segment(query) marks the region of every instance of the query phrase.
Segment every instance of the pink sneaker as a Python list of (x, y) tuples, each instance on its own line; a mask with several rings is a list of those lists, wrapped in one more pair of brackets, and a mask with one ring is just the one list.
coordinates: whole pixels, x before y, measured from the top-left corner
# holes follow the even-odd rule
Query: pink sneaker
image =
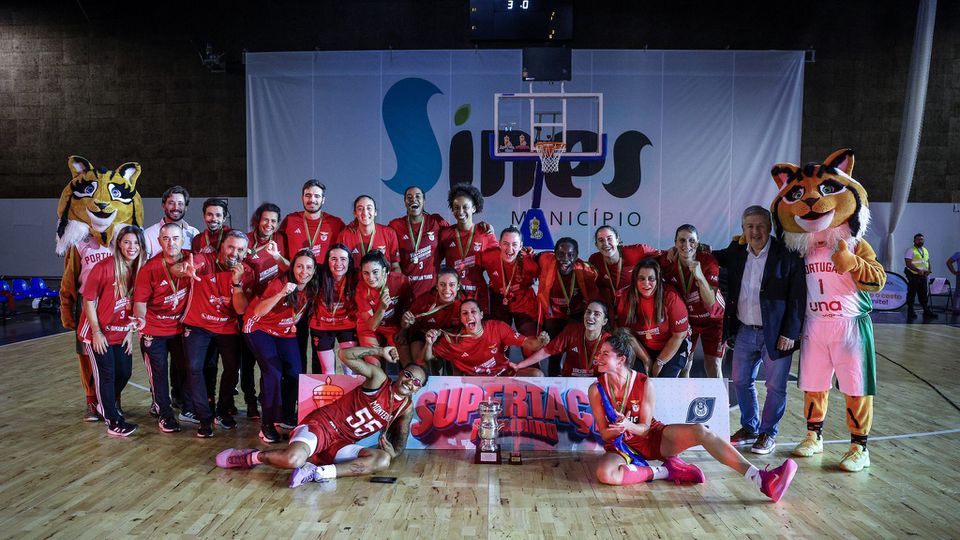
[(798, 467), (795, 461), (791, 459), (786, 459), (782, 465), (772, 470), (767, 469), (759, 471), (761, 482), (761, 492), (770, 497), (775, 502), (779, 501), (788, 489), (797, 471)]
[(315, 474), (317, 470), (317, 467), (311, 463), (308, 462), (300, 467), (292, 470), (288, 485), (291, 488), (295, 488), (305, 483), (315, 481)]
[(251, 459), (255, 449), (241, 449), (229, 448), (218, 453), (215, 460), (218, 467), (225, 468), (242, 468), (249, 469), (255, 466)]
[(705, 476), (701, 469), (695, 465), (687, 463), (678, 457), (674, 456), (668, 458), (663, 462), (668, 471), (668, 475), (667, 479), (677, 484), (686, 483), (692, 483), (699, 484), (706, 482)]

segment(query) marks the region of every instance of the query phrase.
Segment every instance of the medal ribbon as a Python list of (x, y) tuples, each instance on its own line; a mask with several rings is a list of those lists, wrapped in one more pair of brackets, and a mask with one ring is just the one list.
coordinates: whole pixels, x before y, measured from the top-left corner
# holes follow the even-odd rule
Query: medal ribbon
[(254, 237), (256, 245), (251, 250), (251, 255), (255, 255), (264, 249), (269, 243), (272, 239), (273, 234), (272, 233), (261, 246), (259, 243), (259, 235), (256, 233), (254, 233)]
[(467, 248), (465, 252), (461, 243), (460, 230), (458, 229), (455, 230), (455, 237), (460, 258), (461, 265), (465, 266), (466, 253), (468, 253), (469, 249), (472, 244), (472, 240), (474, 236), (476, 225), (473, 225), (470, 230), (470, 234), (467, 243), (466, 242)]
[(561, 275), (558, 267), (557, 272), (558, 280), (560, 284), (563, 296), (567, 302), (567, 307), (570, 308), (571, 306), (571, 299), (575, 296), (576, 292), (576, 274), (574, 269), (571, 275), (571, 286), (570, 295), (567, 294), (567, 290), (565, 286)]
[(206, 240), (208, 246), (214, 247), (214, 250), (218, 250), (223, 238), (224, 231), (222, 226), (220, 227), (217, 243), (215, 246), (211, 243), (209, 235), (209, 230), (204, 230), (204, 236)]
[[(639, 454), (628, 446), (625, 442), (623, 433), (616, 437), (611, 443), (618, 452), (622, 456), (631, 464), (639, 466), (649, 466), (648, 462)], [(603, 391), (599, 392), (603, 408), (608, 422), (615, 422), (617, 419), (617, 413), (611, 401), (603, 384), (600, 384)], [(626, 392), (624, 398), (629, 394)]]
[(416, 235), (416, 239), (414, 242), (414, 236), (412, 228), (412, 223), (409, 216), (407, 216), (407, 222), (408, 230), (411, 242), (413, 246), (413, 256), (416, 257), (418, 252), (419, 246), (426, 223), (425, 218), (422, 218), (418, 234)]
[(306, 217), (306, 211), (302, 215), (302, 216), (307, 235), (307, 239), (311, 248), (315, 245), (315, 241), (319, 235), (320, 230), (322, 226), (323, 214), (321, 211), (320, 220), (318, 224), (317, 228), (311, 236), (309, 229), (308, 221)]
[(363, 240), (363, 234), (359, 227), (359, 222), (357, 230), (358, 230), (359, 242), (361, 250), (361, 256), (365, 255), (370, 252), (373, 247), (376, 231), (376, 224), (374, 224), (374, 230), (370, 235), (370, 239), (368, 245), (364, 247)]
[(519, 267), (521, 255), (518, 254), (513, 264), (512, 270), (508, 281), (506, 278), (506, 274), (503, 263), (503, 257), (500, 258), (501, 274), (501, 278), (504, 283), (502, 290), (502, 294), (505, 300), (509, 293), (510, 287), (517, 271), (518, 265)]
[(162, 266), (168, 279), (169, 284), (175, 296), (179, 289), (179, 281), (172, 278), (172, 275), (164, 258), (161, 255)]
[(604, 265), (607, 272), (607, 276), (611, 281), (615, 292), (619, 289), (619, 285), (621, 278), (623, 259), (622, 253), (618, 260), (617, 264), (617, 268), (616, 281), (613, 280), (612, 273), (609, 266), (604, 259)]
[(428, 316), (433, 314), (453, 304), (453, 302), (450, 302), (438, 305), (435, 301), (432, 306), (425, 312), (415, 315), (415, 318), (419, 318)]
[(686, 302), (690, 291), (693, 285), (694, 280), (694, 276), (692, 272), (689, 274), (689, 278), (685, 280), (684, 278), (683, 265), (680, 259), (678, 257), (677, 261), (677, 265), (679, 274), (679, 279), (684, 296), (684, 301)]

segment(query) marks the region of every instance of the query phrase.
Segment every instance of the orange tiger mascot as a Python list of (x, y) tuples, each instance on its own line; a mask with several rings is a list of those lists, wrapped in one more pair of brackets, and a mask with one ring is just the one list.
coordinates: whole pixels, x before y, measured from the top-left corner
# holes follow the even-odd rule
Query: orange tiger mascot
[(800, 167), (787, 163), (776, 164), (771, 172), (780, 190), (771, 207), (773, 217), (787, 247), (804, 256), (807, 289), (807, 305), (800, 354), (800, 387), (804, 392), (804, 410), (807, 421), (807, 437), (792, 451), (795, 456), (806, 457), (823, 452), (822, 428), (827, 408), (829, 391), (835, 374), (846, 401), (846, 419), (851, 435), (851, 446), (840, 460), (839, 469), (855, 472), (870, 466), (867, 440), (872, 423), (873, 397), (877, 393), (873, 328), (869, 313), (873, 307), (868, 292), (882, 290), (887, 276), (870, 245), (863, 237), (870, 220), (866, 190), (851, 175), (854, 164), (854, 152), (848, 148), (833, 152), (823, 163), (813, 163)]
[[(67, 163), (72, 177), (59, 198), (56, 254), (65, 256), (64, 269), (60, 292), (62, 326), (76, 330), (78, 316), (83, 307), (79, 294), (85, 277), (97, 262), (111, 255), (116, 234), (123, 226), (131, 224), (141, 226), (143, 222), (143, 208), (140, 194), (136, 191), (136, 184), (141, 171), (140, 163), (129, 162), (122, 164), (115, 170), (96, 168), (84, 157), (70, 156)], [(83, 352), (82, 344), (78, 340), (76, 351), (78, 356), (81, 382), (85, 392), (87, 405), (84, 420), (95, 421), (100, 419), (96, 406), (96, 395), (93, 383), (91, 361)]]

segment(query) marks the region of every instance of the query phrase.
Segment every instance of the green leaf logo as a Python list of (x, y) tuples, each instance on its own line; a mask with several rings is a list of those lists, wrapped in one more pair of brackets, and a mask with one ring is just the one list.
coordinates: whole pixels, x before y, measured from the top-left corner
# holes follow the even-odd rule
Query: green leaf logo
[(471, 108), (469, 104), (464, 104), (459, 107), (456, 111), (454, 117), (454, 121), (456, 126), (460, 126), (467, 122), (470, 116)]

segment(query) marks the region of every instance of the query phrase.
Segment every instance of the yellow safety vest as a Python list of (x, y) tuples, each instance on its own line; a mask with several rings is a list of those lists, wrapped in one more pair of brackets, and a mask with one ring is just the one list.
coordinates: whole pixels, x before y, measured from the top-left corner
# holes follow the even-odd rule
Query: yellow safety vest
[[(929, 252), (926, 248), (914, 246), (912, 248), (913, 254), (912, 263), (915, 268), (919, 270), (925, 271), (929, 270)], [(908, 268), (907, 270), (913, 273), (917, 273)]]

